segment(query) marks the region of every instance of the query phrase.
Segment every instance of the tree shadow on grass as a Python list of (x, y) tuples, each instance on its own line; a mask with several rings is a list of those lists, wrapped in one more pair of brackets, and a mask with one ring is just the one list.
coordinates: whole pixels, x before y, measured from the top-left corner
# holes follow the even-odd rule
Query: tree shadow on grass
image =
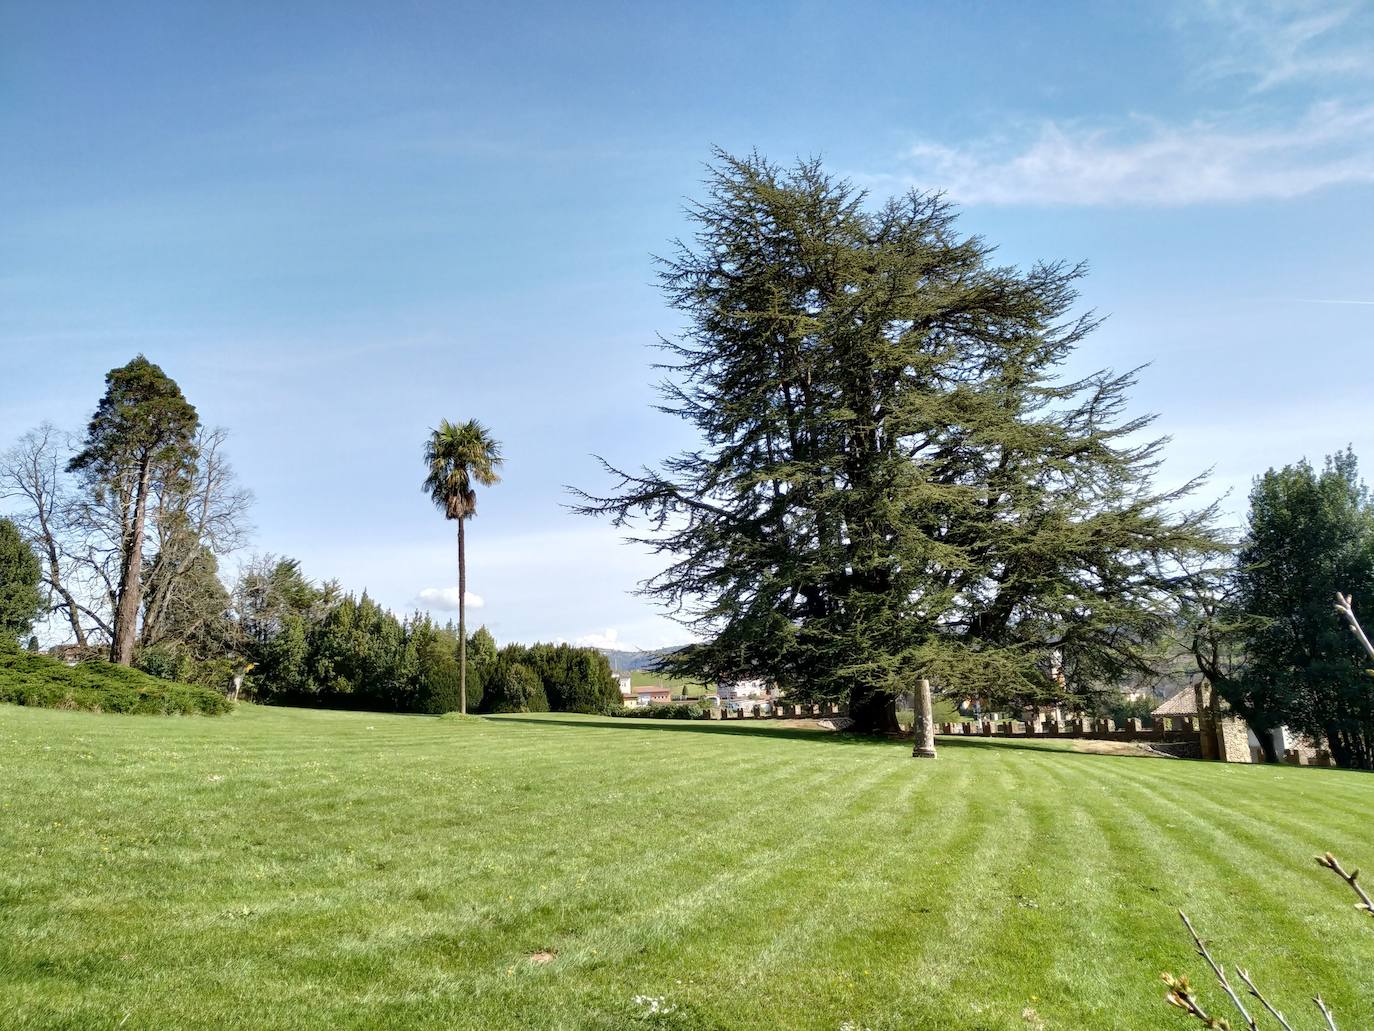
[(705, 721), (636, 720), (611, 717), (603, 720), (591, 719), (534, 718), (506, 715), (501, 717), (501, 723), (519, 723), (528, 725), (606, 729), (624, 732), (636, 731), (727, 735), (785, 740), (801, 740), (818, 744), (901, 747), (911, 748), (910, 739), (871, 736), (840, 731), (829, 731), (821, 728), (811, 729), (770, 725), (765, 721)]
[[(1145, 759), (1217, 765), (1217, 761), (1195, 757), (1169, 755), (1144, 751), (1116, 752), (1073, 748), (1074, 740), (1095, 740), (1091, 739), (1057, 738), (1041, 738), (1019, 739), (992, 736), (962, 735), (937, 736), (937, 750), (950, 749), (1027, 751), (1086, 759)], [(1258, 764), (1219, 764), (1244, 766)]]

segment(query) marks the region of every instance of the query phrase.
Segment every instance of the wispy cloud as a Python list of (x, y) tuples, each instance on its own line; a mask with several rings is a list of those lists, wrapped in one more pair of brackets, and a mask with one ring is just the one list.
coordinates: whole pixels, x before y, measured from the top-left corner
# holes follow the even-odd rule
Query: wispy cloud
[(1288, 84), (1374, 77), (1374, 62), (1370, 57), (1370, 40), (1374, 33), (1367, 4), (1333, 4), (1319, 0), (1210, 0), (1202, 5), (1190, 0), (1182, 8), (1181, 28), (1187, 31), (1201, 25), (1219, 33), (1225, 44), (1204, 66), (1204, 73), (1221, 76), (1236, 75), (1249, 79), (1258, 93)]
[(1294, 298), (1299, 303), (1330, 305), (1351, 305), (1364, 306), (1369, 305), (1374, 306), (1374, 300), (1358, 299), (1323, 298)]
[(1180, 126), (1136, 118), (1126, 130), (1048, 122), (1031, 131), (1029, 139), (991, 138), (959, 146), (919, 142), (903, 155), (904, 172), (872, 179), (896, 180), (925, 189), (942, 189), (957, 201), (970, 204), (1141, 205), (1158, 206), (1293, 198), (1333, 186), (1374, 182), (1374, 103), (1356, 106), (1330, 102), (1316, 104), (1287, 126), (1255, 126), (1232, 121), (1197, 121)]
[[(459, 592), (457, 587), (431, 588), (422, 589), (417, 596), (416, 600), (419, 607), (447, 611), (456, 611), (459, 607)], [(466, 595), (466, 607), (470, 609), (479, 609), (485, 606), (484, 598), (469, 591)]]

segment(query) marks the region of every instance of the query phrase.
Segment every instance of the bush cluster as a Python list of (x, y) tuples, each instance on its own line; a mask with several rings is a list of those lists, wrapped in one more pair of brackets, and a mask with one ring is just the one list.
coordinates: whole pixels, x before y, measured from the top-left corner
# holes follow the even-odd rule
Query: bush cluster
[(610, 712), (614, 716), (634, 718), (697, 720), (709, 718), (709, 708), (697, 703), (666, 703), (664, 704), (653, 704), (642, 708), (623, 706)]
[(532, 645), (510, 644), (501, 648), (486, 678), (487, 690), (483, 712), (548, 711), (599, 713), (620, 704), (620, 692), (606, 656), (595, 649), (565, 644), (536, 643)]
[[(242, 623), (245, 658), (255, 665), (247, 684), (257, 699), (281, 704), (439, 714), (460, 708), (459, 637), (454, 625), (437, 625), (425, 614), (400, 619), (368, 596), (339, 593), (336, 583), (316, 585), (304, 577), (295, 561), (281, 560), (260, 569), (245, 581)], [(499, 649), (484, 626), (467, 637), (466, 699), (468, 712), (602, 711), (621, 700), (607, 657), (594, 649), (561, 644), (507, 645)]]
[(0, 649), (0, 701), (28, 706), (147, 715), (220, 715), (231, 711), (232, 703), (222, 694), (205, 688), (160, 680), (142, 672), (102, 661), (91, 661), (72, 667), (50, 657)]

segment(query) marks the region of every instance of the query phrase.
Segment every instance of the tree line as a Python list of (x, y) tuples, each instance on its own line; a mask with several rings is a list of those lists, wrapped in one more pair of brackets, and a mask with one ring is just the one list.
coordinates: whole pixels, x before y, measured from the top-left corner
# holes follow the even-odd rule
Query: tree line
[(619, 690), (606, 657), (596, 650), (562, 644), (510, 645), (500, 648), (484, 626), (463, 641), (453, 624), (440, 625), (424, 614), (401, 619), (364, 595), (341, 594), (335, 582), (316, 585), (305, 578), (294, 560), (268, 557), (256, 560), (239, 580), (237, 605), (245, 641), (242, 653), (252, 661), (254, 690), (262, 700), (286, 704), (429, 713), (460, 711), (462, 704), (461, 655), (467, 655), (466, 705), (479, 712), (565, 711), (601, 712), (620, 704)]
[[(312, 582), (292, 559), (261, 555), (248, 561), (228, 586), (220, 573), (222, 560), (246, 545), (252, 494), (239, 484), (225, 455), (226, 431), (204, 427), (174, 380), (142, 355), (106, 375), (106, 389), (83, 436), (68, 435), (45, 423), (0, 456), (0, 493), (16, 510), (16, 519), (0, 519), (0, 641), (10, 646), (30, 635), (34, 623), (52, 617), (69, 630), (76, 655), (106, 654), (111, 661), (165, 678), (223, 689), (236, 682), (262, 701), (409, 712), (486, 711), (602, 711), (621, 702), (608, 662), (599, 652), (564, 645), (498, 646), (485, 627), (468, 636), (461, 604), (458, 627), (439, 624), (423, 613), (399, 618), (367, 596), (343, 592), (336, 581)], [(490, 485), (500, 462), (499, 447), (480, 424), (442, 422), (425, 448), (426, 491), (459, 526), (460, 584), (465, 580), (463, 525), (477, 510), (473, 483)], [(473, 655), (471, 683), (466, 674), (468, 652)]]
[[(1268, 472), (1255, 483), (1248, 526), (1238, 542), (1219, 526), (1217, 505), (1193, 502), (1205, 480), (1158, 485), (1165, 438), (1152, 436), (1153, 416), (1129, 413), (1133, 372), (1076, 372), (1100, 322), (1078, 305), (1083, 266), (1052, 262), (1021, 269), (1000, 265), (985, 240), (959, 233), (956, 210), (940, 196), (913, 191), (880, 204), (810, 160), (788, 167), (718, 152), (703, 201), (689, 208), (696, 231), (660, 264), (661, 287), (688, 327), (669, 341), (662, 407), (695, 427), (701, 446), (631, 471), (605, 463), (615, 486), (578, 493), (578, 511), (608, 517), (665, 558), (664, 570), (642, 586), (694, 631), (699, 643), (666, 656), (666, 672), (705, 683), (763, 677), (797, 700), (845, 700), (860, 730), (894, 729), (895, 699), (923, 681), (996, 708), (1054, 705), (1093, 711), (1124, 682), (1154, 677), (1181, 648), (1258, 732), (1282, 726), (1326, 739), (1342, 764), (1374, 766), (1374, 709), (1363, 657), (1329, 607), (1336, 591), (1374, 597), (1374, 513), (1349, 451), (1318, 472), (1305, 463)], [(451, 698), (449, 654), (456, 652), (458, 710), (466, 709), (468, 652), (472, 652), (474, 708), (539, 709), (618, 703), (597, 660), (557, 646), (497, 649), (487, 634), (465, 630), (465, 525), (476, 513), (476, 487), (497, 483), (501, 448), (482, 424), (442, 422), (425, 444), (423, 491), (456, 527), (460, 604), (457, 628), (387, 614), (371, 600), (310, 583), (285, 559), (250, 567), (231, 590), (220, 580), (219, 562), (246, 539), (249, 500), (223, 456), (224, 431), (206, 429), (173, 381), (142, 356), (107, 375), (106, 390), (83, 436), (68, 439), (50, 426), (29, 433), (0, 463), (0, 490), (20, 504), (15, 532), (0, 531), (0, 561), (37, 562), (43, 609), (68, 623), (77, 646), (106, 645), (114, 662), (159, 662), (182, 677), (222, 681), (232, 664), (249, 665), (264, 697), (427, 711)], [(33, 596), (0, 583), (10, 623), (26, 624)]]
[(1350, 633), (1333, 605), (1337, 592), (1374, 601), (1374, 502), (1358, 474), (1356, 455), (1348, 448), (1328, 458), (1320, 469), (1305, 460), (1264, 473), (1252, 486), (1246, 529), (1230, 565), (1196, 574), (1183, 608), (1188, 643), (1199, 668), (1256, 731), (1268, 759), (1280, 759), (1270, 733), (1281, 726), (1318, 741), (1325, 740), (1338, 765), (1374, 769), (1374, 676), (1360, 640)]

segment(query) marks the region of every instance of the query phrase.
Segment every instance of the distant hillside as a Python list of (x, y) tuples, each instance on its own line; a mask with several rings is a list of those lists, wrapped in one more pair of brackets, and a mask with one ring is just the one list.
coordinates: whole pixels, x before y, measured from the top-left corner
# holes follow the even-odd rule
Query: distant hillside
[(608, 649), (599, 649), (609, 660), (612, 670), (618, 673), (626, 673), (650, 668), (659, 658), (673, 653), (678, 648), (663, 648), (649, 651)]

